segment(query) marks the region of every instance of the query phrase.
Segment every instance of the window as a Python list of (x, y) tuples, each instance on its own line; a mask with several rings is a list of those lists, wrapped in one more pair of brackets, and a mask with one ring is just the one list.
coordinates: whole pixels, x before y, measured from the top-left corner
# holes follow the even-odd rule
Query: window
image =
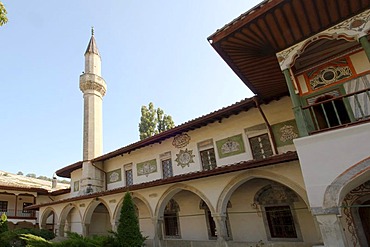
[(129, 170), (125, 170), (125, 176), (126, 186), (134, 185), (133, 184), (133, 176), (132, 169), (127, 169)]
[(171, 176), (173, 176), (172, 163), (171, 159), (166, 159), (161, 161), (162, 165), (163, 178), (173, 177)]
[(213, 148), (205, 150), (201, 151), (200, 150), (201, 161), (203, 169), (204, 170), (211, 170), (215, 168), (216, 166), (216, 162), (215, 153)]
[(132, 164), (126, 164), (128, 165), (124, 165), (124, 170), (125, 180), (126, 186), (134, 185), (133, 184), (133, 177)]
[(179, 222), (178, 217), (179, 207), (176, 201), (172, 199), (171, 199), (166, 206), (164, 212), (164, 232), (166, 237), (173, 238), (180, 238)]
[(209, 139), (198, 144), (198, 149), (199, 149), (202, 167), (203, 170), (205, 171), (214, 169), (217, 165), (216, 164), (216, 158), (214, 149), (213, 144), (213, 140), (211, 139)]
[(301, 233), (294, 212), (292, 210), (294, 203), (299, 201), (299, 199), (295, 192), (285, 186), (275, 183), (271, 183), (258, 191), (255, 197), (255, 204), (260, 205), (263, 213), (263, 218), (268, 239), (269, 240), (273, 240), (280, 241), (284, 240), (293, 241), (301, 241), (302, 239)]
[(171, 152), (166, 152), (162, 154), (160, 154), (160, 158), (162, 166), (162, 174), (164, 179), (173, 176), (173, 172), (171, 156)]
[(268, 134), (267, 133), (265, 134), (259, 135), (254, 137), (250, 137), (249, 140), (253, 156), (254, 159), (260, 159), (269, 157), (273, 155), (272, 147), (270, 141)]
[(315, 115), (313, 117), (317, 129), (323, 129), (336, 126), (343, 124), (350, 123), (350, 119), (345, 106), (343, 99), (335, 99), (335, 96), (328, 94), (315, 98), (314, 104), (315, 103), (325, 102), (320, 104), (313, 106), (313, 112), (311, 112), (311, 115)]
[(267, 206), (269, 207), (265, 207), (266, 217), (268, 224), (271, 236), (271, 238), (297, 238), (297, 234), (295, 228), (294, 220), (289, 206)]
[(7, 212), (8, 208), (8, 201), (0, 201), (0, 212)]

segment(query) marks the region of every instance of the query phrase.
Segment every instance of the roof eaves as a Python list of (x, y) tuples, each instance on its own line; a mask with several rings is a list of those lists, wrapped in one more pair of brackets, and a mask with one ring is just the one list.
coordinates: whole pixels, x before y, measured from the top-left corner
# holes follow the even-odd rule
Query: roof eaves
[(293, 151), (289, 152), (272, 156), (268, 158), (256, 160), (244, 161), (233, 164), (231, 164), (207, 171), (201, 171), (183, 174), (168, 178), (156, 180), (144, 183), (138, 184), (133, 185), (128, 187), (121, 187), (107, 191), (101, 192), (69, 198), (42, 204), (34, 205), (27, 207), (27, 209), (34, 210), (38, 209), (41, 207), (62, 203), (72, 202), (74, 201), (92, 198), (97, 198), (103, 196), (129, 191), (133, 191), (146, 188), (179, 182), (182, 182), (190, 180), (203, 178), (242, 170), (246, 170), (261, 167), (289, 162), (298, 160), (297, 152)]

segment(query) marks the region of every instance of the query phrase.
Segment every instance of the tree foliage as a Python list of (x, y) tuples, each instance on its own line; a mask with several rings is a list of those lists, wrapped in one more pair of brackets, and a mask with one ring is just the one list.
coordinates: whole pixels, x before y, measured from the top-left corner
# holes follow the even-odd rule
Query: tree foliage
[(149, 107), (143, 106), (141, 108), (141, 117), (139, 125), (140, 140), (141, 140), (145, 139), (154, 135), (172, 128), (175, 126), (171, 116), (169, 115), (164, 114), (163, 110), (159, 108), (155, 109), (153, 104), (151, 101), (148, 106)]
[(8, 231), (8, 224), (7, 217), (5, 213), (2, 213), (1, 217), (0, 218), (0, 233), (2, 233)]
[(7, 12), (2, 2), (0, 2), (0, 26), (1, 26), (7, 23), (8, 22), (7, 13)]
[(137, 215), (136, 215), (134, 203), (130, 193), (126, 192), (123, 202), (120, 215), (119, 222), (115, 235), (117, 244), (117, 246), (124, 247), (139, 247), (143, 246), (145, 239), (140, 231), (139, 223)]

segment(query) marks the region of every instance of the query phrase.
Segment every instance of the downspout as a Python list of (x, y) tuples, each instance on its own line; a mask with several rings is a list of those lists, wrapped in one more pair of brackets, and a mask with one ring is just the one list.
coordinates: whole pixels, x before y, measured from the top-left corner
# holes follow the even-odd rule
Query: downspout
[(271, 139), (273, 148), (274, 154), (278, 154), (278, 150), (277, 149), (275, 137), (272, 130), (271, 126), (268, 121), (265, 114), (264, 113), (258, 101), (258, 98), (256, 96), (252, 98), (261, 115), (267, 127), (268, 133)]

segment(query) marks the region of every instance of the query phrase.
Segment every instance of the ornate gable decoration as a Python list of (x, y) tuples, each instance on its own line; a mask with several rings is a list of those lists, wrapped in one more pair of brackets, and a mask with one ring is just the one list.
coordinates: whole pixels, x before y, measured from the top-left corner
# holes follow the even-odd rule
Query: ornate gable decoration
[(191, 139), (189, 135), (185, 133), (186, 134), (177, 134), (174, 138), (172, 144), (174, 147), (178, 148), (182, 148), (188, 145), (190, 140)]
[(195, 155), (193, 155), (193, 150), (189, 150), (185, 149), (186, 150), (180, 150), (179, 154), (176, 154), (177, 158), (175, 160), (177, 163), (177, 165), (182, 167), (183, 169), (185, 166), (189, 166), (190, 163), (194, 163), (193, 157), (194, 159)]

